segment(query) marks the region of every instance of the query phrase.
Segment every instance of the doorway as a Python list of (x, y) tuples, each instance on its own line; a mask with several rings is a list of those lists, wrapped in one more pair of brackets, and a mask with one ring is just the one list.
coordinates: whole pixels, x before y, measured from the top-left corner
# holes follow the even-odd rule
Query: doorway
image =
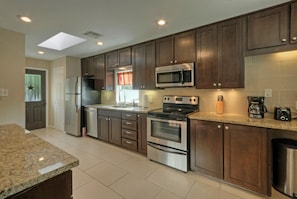
[(47, 127), (46, 126), (46, 75), (45, 71), (30, 69), (26, 69), (25, 78), (25, 106), (26, 112), (25, 121), (26, 119), (25, 127), (26, 129), (31, 130), (43, 128)]

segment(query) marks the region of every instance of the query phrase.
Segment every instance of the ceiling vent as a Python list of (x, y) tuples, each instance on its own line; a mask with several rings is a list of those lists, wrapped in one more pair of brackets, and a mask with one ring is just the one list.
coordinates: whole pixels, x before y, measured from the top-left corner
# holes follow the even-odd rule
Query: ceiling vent
[(84, 35), (91, 38), (96, 39), (104, 35), (97, 33), (93, 31), (88, 31), (82, 34)]

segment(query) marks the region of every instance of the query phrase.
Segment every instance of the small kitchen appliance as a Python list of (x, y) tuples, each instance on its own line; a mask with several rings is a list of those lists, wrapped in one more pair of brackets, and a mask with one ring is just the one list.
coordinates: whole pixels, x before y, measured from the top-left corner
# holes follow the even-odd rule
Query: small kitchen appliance
[(290, 108), (286, 107), (275, 107), (274, 114), (274, 119), (284, 121), (291, 121), (291, 112)]
[(177, 169), (182, 171), (187, 172), (189, 168), (189, 142), (188, 119), (189, 114), (193, 113), (199, 110), (199, 98), (196, 96), (174, 96), (168, 95), (163, 97), (163, 108), (154, 110), (148, 112), (147, 117), (147, 153), (148, 159), (158, 162)]
[(264, 118), (264, 113), (267, 112), (267, 109), (265, 105), (264, 104), (264, 97), (262, 96), (248, 96), (248, 114), (250, 118)]

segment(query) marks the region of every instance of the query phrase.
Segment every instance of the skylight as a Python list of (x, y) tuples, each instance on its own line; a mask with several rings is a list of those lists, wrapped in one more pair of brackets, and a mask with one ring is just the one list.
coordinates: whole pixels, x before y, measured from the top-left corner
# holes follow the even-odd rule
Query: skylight
[(60, 51), (65, 49), (76, 45), (85, 41), (86, 41), (85, 39), (78, 37), (62, 32), (61, 32), (57, 34), (43, 42), (39, 44), (38, 45), (38, 46), (51, 49), (58, 50)]

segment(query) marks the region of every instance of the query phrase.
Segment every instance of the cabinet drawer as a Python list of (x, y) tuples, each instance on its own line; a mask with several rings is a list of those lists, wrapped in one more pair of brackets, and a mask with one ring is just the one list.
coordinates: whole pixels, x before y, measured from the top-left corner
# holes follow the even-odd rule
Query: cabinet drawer
[(122, 128), (130, 129), (135, 130), (137, 129), (137, 121), (127, 120), (122, 120)]
[(123, 112), (119, 111), (109, 110), (102, 109), (98, 109), (98, 115), (100, 115), (112, 117), (121, 118), (121, 113)]
[(133, 140), (137, 140), (137, 131), (126, 129), (122, 129), (122, 137), (127, 138)]
[(122, 139), (122, 145), (123, 147), (131, 149), (137, 151), (137, 142), (135, 141), (123, 138)]
[(136, 120), (137, 118), (137, 114), (136, 113), (128, 112), (123, 111), (122, 114), (122, 119), (132, 120)]

